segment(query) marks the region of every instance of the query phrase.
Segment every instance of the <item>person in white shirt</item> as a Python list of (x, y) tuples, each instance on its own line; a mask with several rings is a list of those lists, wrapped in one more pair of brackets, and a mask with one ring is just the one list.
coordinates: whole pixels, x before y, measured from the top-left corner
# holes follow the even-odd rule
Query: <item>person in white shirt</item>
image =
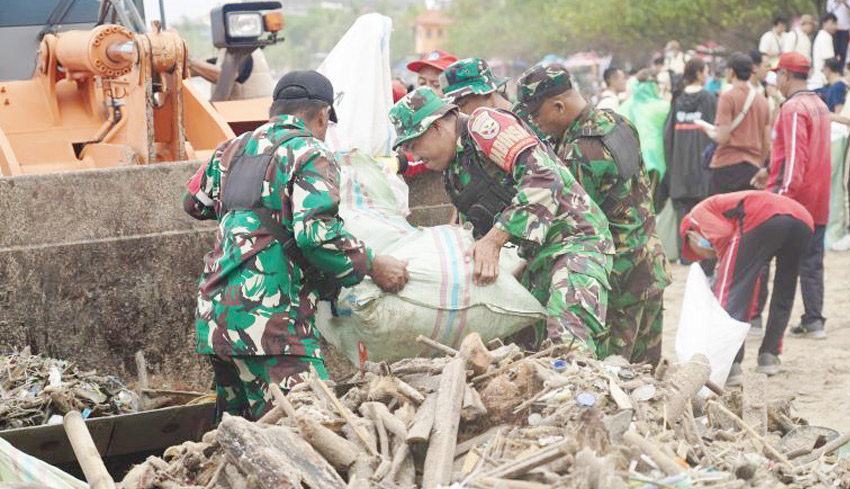
[(812, 63), (811, 75), (808, 84), (809, 89), (814, 90), (821, 88), (826, 84), (826, 80), (822, 72), (825, 60), (835, 57), (833, 42), (833, 36), (837, 30), (837, 19), (835, 15), (831, 13), (827, 13), (823, 18), (821, 25), (821, 29), (816, 36), (813, 44)]
[(848, 39), (850, 39), (850, 1), (846, 0), (828, 0), (827, 5), (827, 12), (834, 14), (837, 19), (837, 30), (833, 37), (833, 41), (835, 56), (842, 65), (847, 62), (846, 54), (847, 54)]
[(816, 24), (813, 16), (809, 14), (805, 14), (800, 17), (798, 26), (786, 33), (783, 37), (783, 52), (797, 52), (801, 54), (811, 61), (812, 51), (812, 45), (811, 36), (814, 31)]
[(788, 22), (786, 18), (782, 17), (775, 18), (771, 29), (763, 34), (759, 43), (759, 51), (768, 57), (769, 63), (773, 63), (774, 60), (778, 60), (783, 51), (782, 46), (782, 35), (787, 31)]
[(663, 70), (667, 71), (671, 71), (676, 74), (681, 75), (684, 73), (685, 65), (688, 59), (683, 52), (679, 41), (675, 40), (670, 40), (665, 47), (665, 57)]
[(623, 70), (615, 67), (609, 67), (603, 74), (603, 79), (606, 85), (606, 89), (600, 94), (596, 107), (600, 109), (606, 109), (615, 110), (619, 107), (621, 94), (625, 94), (627, 87), (627, 78)]

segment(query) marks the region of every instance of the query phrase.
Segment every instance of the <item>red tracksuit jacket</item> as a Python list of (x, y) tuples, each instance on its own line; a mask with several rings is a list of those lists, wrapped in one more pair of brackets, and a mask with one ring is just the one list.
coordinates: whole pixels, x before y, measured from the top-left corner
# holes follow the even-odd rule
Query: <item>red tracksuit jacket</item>
[(732, 193), (715, 195), (704, 200), (696, 206), (683, 218), (680, 229), (680, 234), (683, 239), (683, 257), (691, 261), (696, 261), (702, 259), (695, 254), (686, 238), (686, 233), (691, 230), (697, 231), (710, 241), (718, 259), (716, 275), (717, 283), (715, 290), (722, 304), (721, 291), (728, 290), (727, 283), (734, 271), (730, 269), (730, 264), (734, 261), (742, 234), (752, 230), (771, 218), (780, 215), (787, 215), (802, 221), (813, 231), (814, 225), (810, 213), (799, 203), (787, 197), (764, 191), (741, 191)]
[(770, 159), (769, 177), (767, 190), (789, 197), (803, 205), (810, 213), (816, 225), (825, 225), (828, 221), (831, 169), (831, 142), (829, 110), (820, 97), (812, 92), (805, 91), (795, 93), (783, 103), (775, 124)]
[(813, 230), (813, 220), (809, 212), (799, 203), (787, 197), (764, 191), (749, 190), (715, 195), (704, 200), (696, 206), (683, 218), (680, 229), (680, 234), (683, 239), (683, 257), (691, 262), (701, 259), (694, 253), (685, 237), (688, 230), (697, 231), (710, 241), (721, 262), (730, 247), (731, 241), (777, 215), (789, 215), (805, 223), (809, 228)]

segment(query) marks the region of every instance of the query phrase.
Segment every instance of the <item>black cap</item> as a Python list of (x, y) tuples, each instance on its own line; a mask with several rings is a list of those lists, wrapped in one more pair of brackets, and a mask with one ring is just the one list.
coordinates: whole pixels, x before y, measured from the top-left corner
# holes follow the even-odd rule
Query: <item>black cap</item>
[(273, 92), (273, 100), (294, 99), (301, 99), (303, 98), (324, 101), (330, 105), (330, 112), (329, 116), (331, 121), (338, 122), (335, 110), (333, 106), (334, 98), (334, 93), (332, 84), (329, 79), (317, 72), (312, 70), (307, 70), (303, 71), (291, 71), (282, 76), (277, 83)]

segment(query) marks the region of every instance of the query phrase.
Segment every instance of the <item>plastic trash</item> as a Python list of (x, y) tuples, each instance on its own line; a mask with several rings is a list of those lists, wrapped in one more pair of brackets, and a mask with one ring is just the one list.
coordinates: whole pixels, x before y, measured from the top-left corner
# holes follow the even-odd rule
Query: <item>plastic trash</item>
[[(735, 357), (749, 331), (749, 324), (733, 319), (722, 307), (710, 288), (707, 277), (697, 263), (691, 265), (686, 285), (676, 337), (675, 350), (680, 362), (687, 362), (695, 353), (702, 353), (708, 358), (712, 369), (710, 379), (719, 385), (724, 385)], [(703, 389), (704, 394), (708, 389)]]

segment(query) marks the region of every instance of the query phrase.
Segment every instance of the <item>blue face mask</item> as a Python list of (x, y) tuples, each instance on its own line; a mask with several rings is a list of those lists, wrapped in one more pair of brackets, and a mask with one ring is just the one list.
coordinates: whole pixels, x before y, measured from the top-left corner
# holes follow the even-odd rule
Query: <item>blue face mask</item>
[(713, 249), (711, 242), (704, 237), (699, 237), (698, 241), (697, 243), (700, 248), (707, 249)]

